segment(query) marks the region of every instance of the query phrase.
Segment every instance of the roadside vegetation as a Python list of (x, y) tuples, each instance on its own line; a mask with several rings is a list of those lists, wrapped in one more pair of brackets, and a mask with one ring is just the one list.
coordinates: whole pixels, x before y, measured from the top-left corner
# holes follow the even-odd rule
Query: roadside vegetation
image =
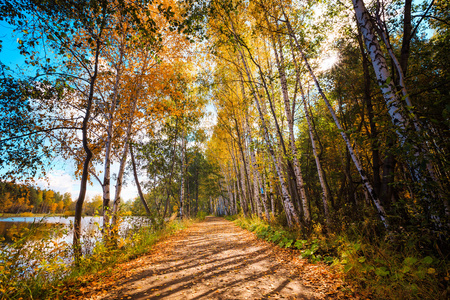
[[(0, 299), (62, 299), (78, 295), (87, 284), (95, 284), (96, 278), (107, 275), (114, 270), (114, 266), (145, 254), (149, 252), (153, 244), (189, 226), (193, 222), (204, 219), (205, 215), (199, 212), (199, 218), (194, 219), (174, 220), (165, 223), (162, 227), (136, 225), (125, 236), (118, 238), (116, 247), (108, 247), (100, 240), (83, 244), (85, 252), (79, 265), (75, 266), (72, 259), (72, 247), (65, 242), (56, 242), (55, 237), (67, 234), (67, 229), (54, 227), (43, 232), (39, 230), (39, 226), (35, 226), (30, 229), (26, 228), (18, 232), (11, 231), (14, 235), (13, 242), (6, 244), (0, 244)], [(38, 239), (32, 237), (36, 234), (40, 235)], [(82, 239), (89, 240), (87, 235)]]
[(331, 266), (335, 272), (342, 274), (343, 278), (358, 288), (360, 292), (376, 299), (446, 299), (449, 294), (449, 275), (450, 265), (448, 258), (434, 255), (417, 246), (417, 237), (411, 237), (407, 240), (395, 243), (379, 238), (374, 238), (367, 234), (371, 229), (367, 226), (354, 226), (338, 234), (323, 234), (321, 226), (315, 226), (309, 234), (301, 235), (298, 230), (292, 230), (275, 223), (269, 223), (257, 218), (245, 218), (241, 215), (226, 217), (242, 228), (254, 232), (258, 238), (274, 243), (281, 247), (295, 250), (296, 255), (313, 263), (324, 263)]

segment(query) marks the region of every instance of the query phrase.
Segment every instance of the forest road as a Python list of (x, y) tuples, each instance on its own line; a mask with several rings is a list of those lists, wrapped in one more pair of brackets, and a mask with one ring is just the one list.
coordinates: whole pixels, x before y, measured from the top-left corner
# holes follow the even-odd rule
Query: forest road
[(193, 224), (188, 228), (154, 245), (149, 254), (118, 266), (108, 286), (104, 284), (90, 291), (83, 299), (330, 299), (347, 298), (338, 287), (343, 284), (336, 274), (331, 273), (326, 266), (311, 264), (288, 251), (262, 240), (257, 239), (255, 235), (222, 218), (208, 216), (205, 221)]

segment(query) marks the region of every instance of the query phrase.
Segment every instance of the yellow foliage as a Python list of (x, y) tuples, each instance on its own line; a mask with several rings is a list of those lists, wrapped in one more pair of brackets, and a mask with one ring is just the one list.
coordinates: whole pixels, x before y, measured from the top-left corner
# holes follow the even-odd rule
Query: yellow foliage
[(19, 215), (22, 217), (32, 217), (35, 215), (31, 212), (24, 212)]

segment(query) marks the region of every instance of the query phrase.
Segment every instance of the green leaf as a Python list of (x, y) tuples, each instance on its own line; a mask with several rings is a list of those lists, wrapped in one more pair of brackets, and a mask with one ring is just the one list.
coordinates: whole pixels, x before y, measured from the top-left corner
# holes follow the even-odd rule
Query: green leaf
[(423, 263), (428, 265), (432, 263), (433, 262), (433, 258), (429, 256), (426, 256), (422, 261)]
[(385, 277), (385, 276), (389, 275), (390, 272), (385, 268), (387, 267), (379, 267), (381, 268), (377, 268), (375, 271), (376, 275), (383, 277)]
[(424, 279), (426, 275), (427, 271), (427, 269), (423, 268), (420, 269), (416, 272), (415, 273), (420, 279)]
[(363, 256), (362, 256), (358, 258), (358, 260), (360, 263), (364, 263), (366, 260), (367, 259)]
[(324, 262), (328, 263), (332, 263), (334, 260), (334, 258), (330, 256), (324, 256), (323, 258)]
[(294, 247), (300, 250), (304, 248), (304, 247), (307, 242), (306, 240), (296, 240), (295, 244), (294, 242)]
[(314, 251), (311, 250), (311, 249), (307, 249), (303, 251), (302, 252), (302, 257), (307, 258), (313, 255)]
[(402, 262), (405, 264), (409, 266), (410, 266), (414, 265), (417, 261), (417, 258), (412, 257), (408, 257)]
[(349, 264), (348, 264), (344, 266), (344, 272), (346, 273), (350, 271), (353, 267), (353, 265)]
[(411, 268), (408, 266), (404, 266), (400, 271), (403, 273), (407, 273), (411, 271)]

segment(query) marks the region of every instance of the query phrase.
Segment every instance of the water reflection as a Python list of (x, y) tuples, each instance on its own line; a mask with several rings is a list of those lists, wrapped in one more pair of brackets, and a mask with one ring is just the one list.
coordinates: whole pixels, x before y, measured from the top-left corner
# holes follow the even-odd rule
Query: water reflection
[[(29, 239), (36, 240), (46, 238), (53, 234), (56, 242), (65, 242), (68, 244), (72, 244), (72, 232), (74, 217), (10, 217), (6, 218), (0, 218), (0, 241), (3, 237), (3, 242), (11, 243), (14, 236), (18, 236), (22, 232), (33, 232)], [(103, 223), (102, 217), (92, 217), (88, 216), (82, 218), (81, 226), (82, 228), (82, 242), (93, 243), (101, 237), (101, 230)], [(119, 229), (119, 235), (125, 236), (134, 228), (144, 225), (149, 225), (149, 219), (144, 217), (125, 217), (121, 223)], [(60, 232), (55, 236), (55, 232)], [(65, 228), (65, 231), (60, 230)]]
[[(52, 278), (56, 276), (65, 276), (73, 262), (73, 250), (72, 245), (74, 217), (14, 217), (12, 218), (0, 218), (0, 237), (5, 239), (0, 245), (0, 270), (8, 269), (8, 281), (19, 281), (25, 278)], [(87, 256), (94, 254), (98, 242), (102, 242), (102, 217), (83, 217), (82, 222), (82, 231), (81, 242), (83, 254)], [(149, 219), (141, 217), (127, 217), (120, 223), (119, 234), (123, 239), (130, 236), (143, 226), (150, 225)], [(2, 294), (0, 290), (0, 299)]]
[(4, 222), (0, 221), (0, 241), (7, 243), (11, 243), (19, 238), (25, 236), (32, 240), (36, 240), (43, 239), (51, 237), (57, 238), (61, 236), (61, 232), (59, 235), (55, 235), (56, 231), (51, 229), (58, 229), (64, 225), (39, 222), (28, 223), (26, 222)]

